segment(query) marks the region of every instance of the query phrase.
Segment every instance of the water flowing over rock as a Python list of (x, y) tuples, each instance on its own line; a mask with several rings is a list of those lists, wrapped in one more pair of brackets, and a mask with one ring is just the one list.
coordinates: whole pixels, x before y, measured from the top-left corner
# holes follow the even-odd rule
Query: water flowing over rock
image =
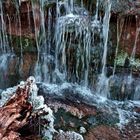
[[(35, 94), (35, 99), (32, 95), (30, 98), (34, 103), (32, 104), (33, 108), (44, 107), (48, 109), (47, 104), (53, 109), (56, 120), (54, 120), (56, 130), (53, 136), (57, 139), (69, 139), (69, 137), (77, 137), (77, 139), (105, 139), (128, 139), (129, 135), (133, 140), (133, 134), (137, 140), (139, 131), (140, 85), (140, 8), (140, 0), (51, 0), (1, 0), (0, 3), (0, 94), (1, 96), (0, 105), (3, 105), (8, 98), (12, 96), (12, 93), (16, 91), (17, 86), (20, 81), (24, 81), (32, 74), (37, 82), (37, 88), (34, 78), (33, 80), (36, 91), (39, 87), (38, 93), (42, 96), (37, 96), (37, 90)], [(34, 131), (38, 131), (38, 126), (47, 126), (47, 121), (46, 124), (34, 125), (37, 129)], [(42, 130), (46, 137), (50, 135), (48, 131)], [(33, 121), (40, 121), (41, 117)], [(48, 113), (49, 111), (52, 117), (52, 112), (49, 108)], [(48, 121), (53, 122), (53, 118)], [(132, 128), (137, 132), (133, 131), (131, 132)], [(100, 131), (103, 133), (101, 137)]]

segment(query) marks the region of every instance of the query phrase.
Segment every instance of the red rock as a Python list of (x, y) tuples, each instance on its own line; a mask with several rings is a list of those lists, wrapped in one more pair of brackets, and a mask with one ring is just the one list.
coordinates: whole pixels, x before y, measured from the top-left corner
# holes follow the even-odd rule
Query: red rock
[(71, 103), (73, 104), (68, 104), (68, 103), (66, 104), (61, 102), (55, 101), (52, 102), (50, 99), (47, 104), (56, 112), (57, 112), (59, 108), (63, 108), (66, 112), (69, 112), (73, 115), (80, 118), (90, 115), (96, 115), (97, 111), (96, 113), (96, 108), (94, 107), (89, 106), (85, 104), (79, 103), (81, 104), (76, 104), (78, 105)]
[[(131, 55), (135, 44), (136, 36), (136, 31), (139, 26), (140, 28), (140, 16), (138, 16), (136, 20), (135, 16), (132, 17), (128, 16), (129, 17), (125, 17), (124, 26), (123, 26), (121, 38), (120, 43), (121, 49), (122, 49), (128, 53), (129, 55), (130, 57)], [(139, 33), (137, 40), (136, 47), (136, 56), (139, 57), (140, 57), (140, 30)]]
[(101, 125), (99, 126), (98, 126), (89, 130), (86, 135), (85, 138), (85, 140), (121, 140), (119, 133), (119, 131), (115, 128), (108, 126)]
[[(3, 5), (4, 9), (4, 21), (5, 19), (7, 33), (11, 35), (22, 36), (30, 37), (31, 38), (35, 38), (35, 33), (39, 32), (41, 24), (41, 21), (40, 8), (38, 3), (36, 3), (33, 5), (33, 9), (31, 3), (27, 1), (23, 1), (19, 7), (20, 14), (18, 15), (16, 14), (17, 12), (16, 8), (14, 4), (7, 0)], [(17, 18), (12, 18), (15, 17)], [(33, 10), (34, 8), (34, 12)]]

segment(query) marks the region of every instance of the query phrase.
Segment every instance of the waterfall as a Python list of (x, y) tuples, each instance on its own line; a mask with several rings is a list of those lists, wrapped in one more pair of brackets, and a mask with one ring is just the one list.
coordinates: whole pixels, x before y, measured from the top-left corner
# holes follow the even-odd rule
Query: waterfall
[[(66, 15), (61, 16), (60, 9), (62, 5), (62, 4), (59, 3), (58, 4), (57, 11), (59, 11), (57, 14), (58, 15), (57, 19), (55, 37), (56, 42), (55, 57), (55, 70), (57, 77), (58, 75), (62, 82), (63, 81), (67, 80), (71, 82), (76, 82), (81, 83), (85, 85), (88, 85), (88, 73), (89, 69), (90, 53), (90, 45), (91, 39), (89, 27), (88, 22), (88, 17), (77, 14), (75, 14), (74, 10), (76, 9), (72, 0), (71, 0), (69, 4), (69, 1), (66, 1), (66, 3), (62, 3), (66, 9)], [(74, 39), (76, 40), (76, 44), (74, 44)], [(74, 66), (70, 65), (73, 63)]]
[(116, 63), (117, 59), (116, 61), (119, 48), (119, 45), (122, 33), (124, 25), (124, 18), (121, 19), (120, 17), (118, 20), (117, 18), (117, 42), (115, 54), (114, 66), (113, 71), (113, 76), (114, 76), (116, 69)]
[(108, 39), (109, 27), (111, 12), (111, 4), (110, 0), (107, 1), (107, 6), (105, 8), (105, 14), (103, 20), (103, 39), (104, 49), (102, 61), (102, 66), (103, 64), (102, 69), (102, 74), (105, 75), (105, 69), (107, 57), (108, 42)]
[[(8, 82), (8, 73), (9, 65), (8, 65), (12, 59), (14, 55), (13, 56), (12, 50), (9, 45), (8, 37), (9, 37), (6, 31), (7, 30), (5, 21), (4, 20), (5, 16), (4, 18), (3, 5), (1, 0), (0, 2), (0, 88), (4, 88)], [(9, 27), (10, 29), (12, 28), (10, 27)]]
[(9, 46), (8, 37), (6, 31), (6, 26), (4, 21), (3, 6), (1, 0), (0, 3), (0, 53), (7, 53), (9, 50)]
[[(37, 4), (38, 7), (36, 7), (33, 2), (32, 5), (34, 7), (33, 12), (35, 28), (35, 38), (38, 50), (38, 57), (35, 68), (35, 77), (38, 82), (44, 81), (42, 82), (47, 82), (47, 83), (52, 81), (51, 74), (51, 69), (49, 65), (51, 65), (51, 63), (53, 60), (53, 56), (51, 54), (51, 47), (52, 40), (50, 39), (53, 34), (51, 33), (52, 31), (51, 29), (53, 28), (52, 17), (52, 9), (50, 8), (46, 11), (44, 10), (45, 2), (46, 1), (43, 1)], [(35, 19), (36, 20), (40, 21), (40, 28), (37, 27)], [(46, 16), (46, 14), (48, 19), (47, 22), (45, 20)], [(36, 13), (39, 16), (37, 20)], [(37, 12), (38, 9), (38, 14)], [(46, 25), (47, 23), (47, 27)]]
[(102, 28), (103, 40), (103, 49), (104, 47), (103, 51), (102, 64), (102, 69), (100, 77), (99, 75), (99, 80), (97, 88), (97, 93), (105, 97), (108, 97), (109, 96), (108, 85), (108, 78), (106, 76), (106, 70), (105, 70), (107, 58), (108, 42), (109, 27), (111, 12), (111, 2), (112, 1), (108, 0), (105, 6), (105, 12), (102, 25), (103, 27), (102, 26), (103, 30)]
[[(3, 7), (4, 2), (0, 2), (0, 52), (2, 52), (0, 59), (1, 62), (7, 65), (0, 65), (1, 69), (5, 69), (4, 66), (7, 67), (8, 72), (8, 63), (9, 55), (13, 54), (12, 51), (15, 51), (17, 55), (16, 56), (20, 61), (20, 65), (18, 71), (20, 76), (24, 75), (24, 67), (26, 70), (25, 61), (26, 57), (24, 55), (27, 53), (26, 46), (27, 45), (22, 42), (24, 37), (29, 34), (24, 33), (23, 27), (24, 23), (21, 18), (27, 14), (27, 18), (28, 28), (30, 28), (32, 36), (31, 36), (34, 41), (34, 46), (36, 49), (35, 54), (30, 53), (29, 55), (35, 55), (37, 59), (34, 63), (29, 69), (28, 77), (31, 74), (35, 76), (36, 80), (39, 82), (61, 84), (66, 82), (81, 85), (87, 88), (93, 89), (95, 93), (106, 98), (110, 98), (110, 79), (116, 74), (117, 60), (117, 55), (120, 48), (119, 47), (122, 37), (123, 30), (125, 22), (124, 18), (117, 18), (117, 42), (116, 46), (113, 72), (113, 76), (111, 74), (108, 76), (107, 64), (109, 56), (108, 53), (110, 50), (110, 44), (110, 21), (112, 5), (113, 4), (111, 0), (106, 0), (105, 2), (101, 0), (97, 0), (93, 6), (94, 8), (92, 12), (86, 6), (86, 2), (82, 0), (78, 1), (71, 0), (55, 1), (49, 1), (45, 0), (37, 2), (33, 1), (29, 3), (18, 1), (14, 1), (13, 7), (15, 7), (15, 11), (13, 13), (15, 17), (17, 29), (14, 34), (13, 27), (12, 18), (10, 14), (6, 14)], [(135, 60), (135, 55), (139, 38), (139, 25), (137, 25), (136, 36), (130, 60)], [(10, 46), (13, 42), (12, 40), (13, 34), (17, 36), (19, 43), (18, 47), (19, 52), (16, 52), (15, 46)], [(127, 79), (126, 85), (131, 85), (134, 80), (131, 74)], [(27, 4), (26, 11), (22, 11), (22, 5), (23, 7)], [(121, 82), (123, 83), (123, 79)]]

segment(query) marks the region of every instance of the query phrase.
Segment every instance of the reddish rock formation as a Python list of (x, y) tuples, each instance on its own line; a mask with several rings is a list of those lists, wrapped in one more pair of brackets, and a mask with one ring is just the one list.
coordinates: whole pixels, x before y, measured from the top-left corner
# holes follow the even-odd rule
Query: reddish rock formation
[(64, 103), (57, 101), (50, 101), (52, 100), (48, 101), (47, 104), (55, 111), (53, 112), (57, 112), (59, 108), (66, 110), (64, 111), (69, 112), (74, 116), (75, 116), (79, 118), (84, 117), (90, 115), (96, 115), (97, 111), (96, 113), (96, 109), (95, 107), (84, 104), (80, 103), (82, 104), (68, 103)]
[(20, 140), (20, 135), (17, 131), (25, 125), (28, 121), (32, 111), (32, 107), (30, 103), (28, 102), (29, 92), (30, 88), (29, 90), (28, 86), (23, 89), (19, 87), (16, 92), (16, 94), (11, 97), (4, 106), (0, 108), (0, 139), (3, 140), (16, 140), (14, 139)]
[(86, 140), (121, 140), (121, 138), (119, 134), (119, 131), (115, 128), (108, 126), (107, 126), (102, 125), (98, 126), (88, 131), (87, 135), (85, 137)]
[[(40, 29), (40, 25), (41, 25), (40, 21), (41, 16), (40, 13), (40, 9), (39, 4), (36, 4), (32, 5), (30, 1), (21, 1), (21, 4), (19, 6), (19, 11), (16, 9), (16, 5), (14, 5), (11, 1), (7, 0), (6, 0), (3, 5), (4, 9), (4, 15), (6, 23), (7, 31), (8, 34), (12, 35), (21, 36), (25, 36), (31, 38), (35, 38), (35, 30), (37, 33)], [(19, 12), (19, 14), (17, 13)]]
[[(139, 57), (140, 57), (140, 16), (126, 16), (128, 17), (123, 17), (125, 18), (123, 29), (119, 29), (122, 30), (122, 34), (121, 36), (120, 43), (121, 49), (125, 50), (131, 57), (131, 55), (135, 44), (136, 46), (136, 56)], [(136, 41), (136, 37), (138, 35), (137, 39)]]

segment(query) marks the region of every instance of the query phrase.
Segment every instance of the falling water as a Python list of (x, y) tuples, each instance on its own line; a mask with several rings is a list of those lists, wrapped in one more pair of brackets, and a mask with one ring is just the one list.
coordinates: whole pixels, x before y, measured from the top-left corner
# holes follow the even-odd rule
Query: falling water
[[(35, 37), (38, 50), (38, 59), (36, 63), (35, 70), (35, 76), (37, 81), (50, 82), (51, 80), (51, 75), (49, 69), (49, 65), (51, 62), (53, 58), (53, 56), (51, 56), (51, 51), (50, 53), (51, 47), (51, 35), (52, 23), (51, 21), (52, 17), (51, 13), (51, 9), (49, 8), (47, 12), (48, 12), (47, 29), (46, 31), (46, 29), (45, 22), (46, 24), (45, 18), (46, 14), (44, 9), (45, 3), (45, 1), (43, 1), (39, 3), (39, 4), (37, 8), (36, 5), (32, 4), (34, 8), (33, 10), (33, 14), (35, 27)], [(37, 27), (36, 22), (40, 20), (40, 28)], [(36, 15), (40, 16), (41, 17), (36, 17)]]
[[(61, 1), (57, 1), (56, 12), (57, 10), (55, 33), (55, 41), (56, 45), (55, 50), (55, 68), (53, 78), (53, 82), (65, 82), (63, 81), (76, 82), (82, 84), (86, 86), (88, 85), (89, 75), (89, 70), (91, 42), (92, 42), (93, 36), (91, 36), (88, 13), (87, 15), (82, 15), (78, 13), (76, 13), (77, 8), (74, 4), (74, 0), (67, 0), (62, 2)], [(50, 30), (50, 20), (48, 20), (48, 33), (46, 36), (46, 32), (43, 33), (46, 40), (42, 48), (43, 52), (39, 47), (38, 31), (35, 25), (35, 35), (39, 53), (38, 60), (35, 71), (35, 74), (38, 81), (45, 81), (46, 83), (48, 77), (51, 77), (48, 71), (49, 71), (48, 65), (47, 60), (48, 62), (48, 56), (50, 59), (51, 55), (49, 51), (48, 53), (48, 49), (52, 45), (47, 38), (48, 38), (51, 31)], [(110, 1), (108, 1), (105, 7), (105, 14), (103, 20), (102, 26), (103, 42), (104, 50), (102, 62), (102, 72), (101, 76), (106, 82), (105, 71), (107, 52), (107, 47), (108, 37), (109, 27), (110, 15), (111, 5)], [(99, 0), (98, 0), (96, 6), (96, 11), (94, 21), (93, 20), (94, 28), (101, 28), (100, 25), (101, 25), (101, 21), (99, 21), (98, 16)], [(43, 28), (45, 32), (45, 27), (44, 14), (45, 14), (43, 10), (40, 10), (41, 18), (42, 19), (41, 24), (42, 30)], [(34, 20), (36, 19), (35, 14), (36, 10), (34, 6), (33, 8), (33, 12)], [(62, 6), (64, 8), (62, 14), (61, 10)], [(50, 19), (51, 17), (47, 18)], [(82, 0), (81, 3), (83, 3)]]
[(9, 51), (9, 48), (8, 37), (6, 33), (6, 26), (4, 21), (3, 6), (1, 0), (0, 3), (0, 53), (5, 53)]
[(107, 53), (108, 45), (107, 47), (108, 43), (108, 39), (109, 27), (111, 12), (111, 1), (109, 0), (107, 2), (107, 4), (105, 8), (105, 14), (103, 20), (103, 37), (104, 49), (102, 61), (102, 66), (103, 64), (102, 69), (102, 74), (105, 75), (105, 70), (107, 57)]
[[(89, 26), (87, 20), (89, 19), (85, 16), (79, 15), (74, 13), (75, 8), (73, 2), (74, 1), (70, 1), (70, 5), (68, 9), (66, 9), (66, 15), (62, 15), (61, 17), (59, 12), (58, 15), (56, 26), (56, 31), (55, 36), (56, 40), (55, 59), (55, 71), (57, 75), (62, 81), (66, 80), (70, 81), (84, 83), (82, 84), (87, 85), (88, 81), (89, 62), (90, 58), (90, 41), (91, 43), (90, 32), (88, 26)], [(64, 2), (64, 6), (67, 8), (65, 5), (68, 5), (67, 0), (65, 4)], [(58, 10), (56, 11), (60, 11), (60, 7), (58, 3)], [(74, 39), (76, 40), (76, 44), (74, 44)], [(74, 67), (71, 65), (73, 62)], [(68, 79), (71, 77), (72, 79)], [(74, 76), (76, 79), (73, 78)]]
[(105, 7), (105, 14), (103, 20), (102, 29), (103, 27), (102, 31), (103, 30), (102, 32), (103, 36), (103, 46), (104, 48), (102, 60), (102, 69), (101, 73), (102, 72), (100, 76), (99, 75), (99, 80), (97, 88), (97, 93), (105, 97), (108, 97), (109, 92), (108, 89), (108, 78), (106, 76), (106, 70), (105, 70), (107, 58), (108, 42), (109, 26), (110, 21), (111, 9), (111, 2), (112, 1), (108, 0)]
[(4, 20), (4, 16), (3, 9), (2, 1), (0, 1), (0, 88), (1, 88), (5, 87), (8, 81), (8, 70), (9, 66), (8, 65), (10, 61), (11, 61), (13, 56), (12, 49), (10, 49), (9, 45), (8, 36), (6, 32), (6, 24)]
[(115, 55), (115, 58), (113, 72), (113, 77), (114, 75), (116, 70), (117, 56), (119, 48), (119, 45), (122, 33), (124, 25), (124, 18), (120, 18), (118, 19), (117, 20), (117, 43)]
[(98, 15), (99, 9), (98, 10), (99, 6), (99, 0), (97, 0), (96, 4), (96, 8), (95, 21), (99, 20), (98, 19)]
[(131, 55), (130, 59), (130, 63), (132, 63), (132, 66), (135, 60), (135, 57), (137, 45), (137, 43), (140, 32), (139, 20), (137, 19), (138, 17), (136, 15), (136, 35), (133, 49)]
[(39, 30), (40, 30), (38, 26), (38, 22), (40, 21), (40, 9), (39, 5), (41, 3), (37, 3), (39, 4), (33, 2), (34, 1), (31, 1), (32, 3), (31, 2), (33, 15), (34, 26), (34, 30), (35, 38), (37, 49), (37, 60), (35, 68), (35, 79), (36, 77), (37, 81), (41, 81), (42, 80), (41, 77), (41, 72), (40, 67), (41, 69), (41, 63), (39, 63), (40, 50), (39, 45)]
[[(130, 76), (131, 78), (131, 82), (133, 80), (132, 75), (132, 71), (133, 63), (135, 62), (135, 58), (137, 46), (138, 38), (140, 34), (140, 29), (139, 20), (137, 16), (135, 17), (136, 19), (136, 35), (133, 48), (130, 58), (131, 70)], [(139, 92), (139, 85), (137, 85), (135, 91), (133, 100), (134, 99), (135, 100), (139, 100), (140, 99)]]
[[(110, 0), (106, 1), (104, 7), (104, 16), (100, 16), (100, 12), (99, 8), (100, 4), (100, 0), (97, 0), (95, 13), (91, 19), (90, 15), (84, 7), (82, 0), (81, 0), (81, 4), (82, 8), (77, 6), (76, 2), (72, 0), (67, 0), (63, 1), (57, 1), (56, 6), (56, 14), (50, 6), (46, 11), (45, 6), (45, 0), (38, 3), (34, 3), (33, 0), (31, 5), (33, 17), (35, 39), (37, 47), (37, 60), (34, 74), (37, 80), (48, 83), (59, 83), (68, 82), (77, 83), (87, 87), (90, 83), (90, 86), (95, 86), (97, 94), (107, 97), (109, 96), (109, 79), (106, 75), (106, 66), (108, 47), (108, 40), (110, 17), (111, 5), (112, 5)], [(99, 30), (100, 38), (99, 42), (101, 47), (100, 52), (102, 54), (102, 58), (100, 58), (102, 65), (100, 70), (101, 74), (97, 76), (98, 82), (93, 85), (90, 79), (92, 75), (90, 72), (92, 68), (91, 63), (91, 52), (93, 48), (97, 47), (94, 38), (96, 35), (95, 30), (97, 29)], [(125, 22), (123, 20), (119, 21), (118, 19), (117, 31), (120, 27), (120, 33), (118, 30), (117, 42), (116, 56), (123, 28), (123, 25), (118, 25)], [(22, 54), (21, 29), (20, 13), (19, 12), (17, 14), (19, 27), (20, 36), (20, 40), (21, 54)], [(27, 7), (28, 11), (28, 18), (29, 26), (31, 25), (30, 12), (30, 7)], [(137, 45), (134, 45), (133, 52), (135, 51)], [(0, 28), (4, 30), (1, 33), (5, 34), (4, 28), (2, 28)], [(16, 7), (19, 10), (19, 2)], [(2, 38), (1, 41), (5, 40), (6, 43), (6, 38)], [(1, 19), (3, 20), (3, 14), (1, 14)], [(115, 65), (113, 75), (115, 72), (116, 62)], [(4, 27), (4, 22), (1, 25)], [(56, 16), (53, 17), (54, 12)], [(3, 12), (1, 7), (1, 13)], [(127, 78), (131, 80), (131, 77)], [(10, 31), (12, 29), (9, 27)], [(6, 44), (5, 42), (1, 44)], [(19, 58), (22, 59), (22, 56)], [(20, 68), (22, 69), (22, 65)]]

